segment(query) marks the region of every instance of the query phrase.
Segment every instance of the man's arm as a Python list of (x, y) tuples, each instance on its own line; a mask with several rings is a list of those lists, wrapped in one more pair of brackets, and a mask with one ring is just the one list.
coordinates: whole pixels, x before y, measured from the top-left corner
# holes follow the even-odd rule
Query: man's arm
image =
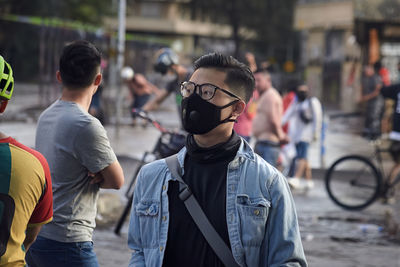
[(271, 104), (271, 128), (272, 132), (276, 135), (281, 143), (284, 144), (288, 143), (288, 139), (282, 128), (282, 124), (281, 121), (283, 110), (282, 106), (282, 102), (277, 99), (275, 99)]
[(91, 181), (92, 184), (97, 183), (99, 183), (101, 188), (108, 189), (119, 189), (123, 186), (124, 182), (124, 176), (123, 171), (118, 161), (115, 161), (110, 165), (105, 168), (98, 173), (94, 175)]
[(150, 88), (152, 93), (153, 93), (157, 96), (158, 96), (163, 93), (163, 90), (160, 89), (152, 83), (148, 81), (147, 82), (147, 83), (149, 87)]
[(271, 267), (284, 266), (307, 266), (306, 258), (305, 257), (300, 234), (295, 206), (290, 190), (285, 178), (280, 174), (277, 173), (273, 183), (269, 189), (271, 196), (272, 207), (269, 212), (269, 218), (267, 222), (266, 231), (263, 243), (261, 250), (266, 254), (265, 257), (262, 257), (260, 266), (267, 266)]
[(377, 83), (375, 87), (375, 90), (372, 92), (368, 94), (364, 95), (362, 95), (360, 102), (365, 102), (370, 100), (376, 97), (380, 94), (380, 90), (382, 89), (382, 83)]
[(38, 225), (28, 225), (27, 229), (26, 230), (26, 236), (24, 241), (23, 244), (25, 248), (25, 251), (28, 251), (29, 247), (32, 245), (41, 229), (42, 225), (40, 224)]
[(159, 105), (169, 96), (171, 92), (166, 90), (163, 90), (157, 94), (156, 97), (145, 104), (142, 109), (145, 111), (152, 111), (158, 109)]
[(105, 130), (103, 126), (96, 120), (95, 120), (85, 126), (81, 132), (77, 135), (75, 144), (74, 145), (74, 151), (79, 161), (89, 171), (88, 176), (91, 177), (90, 183), (94, 184), (98, 184), (103, 188), (118, 189), (123, 185), (124, 177), (122, 169), (113, 150), (112, 149)]

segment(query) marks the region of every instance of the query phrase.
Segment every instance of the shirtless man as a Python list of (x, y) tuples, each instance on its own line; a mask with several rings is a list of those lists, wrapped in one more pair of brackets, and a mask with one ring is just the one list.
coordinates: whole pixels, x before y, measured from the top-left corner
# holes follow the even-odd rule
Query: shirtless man
[(133, 125), (137, 124), (136, 123), (136, 114), (132, 111), (135, 109), (142, 109), (148, 103), (154, 93), (157, 97), (161, 91), (154, 85), (145, 78), (145, 76), (139, 73), (135, 73), (131, 67), (124, 67), (121, 72), (121, 76), (124, 82), (129, 90), (132, 101), (130, 106), (130, 110), (133, 121)]
[(255, 145), (255, 152), (259, 154), (265, 160), (272, 165), (276, 166), (280, 150), (280, 145), (288, 143), (288, 137), (284, 132), (281, 125), (281, 120), (283, 113), (283, 108), (282, 99), (276, 89), (272, 87), (270, 74), (266, 71), (255, 72), (255, 86), (260, 95), (259, 102), (258, 102), (256, 115), (253, 121), (253, 134), (257, 141)]

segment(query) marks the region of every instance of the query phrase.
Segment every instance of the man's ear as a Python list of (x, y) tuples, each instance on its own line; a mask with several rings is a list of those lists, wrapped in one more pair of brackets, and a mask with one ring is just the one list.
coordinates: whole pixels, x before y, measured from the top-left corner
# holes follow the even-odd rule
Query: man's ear
[(101, 84), (102, 78), (102, 74), (100, 73), (98, 73), (95, 78), (94, 80), (94, 84), (95, 86), (99, 86)]
[(0, 99), (0, 113), (3, 113), (5, 110), (7, 106), (8, 102), (8, 100), (2, 99)]
[(56, 73), (56, 77), (58, 82), (61, 83), (62, 83), (62, 80), (60, 71), (58, 70)]
[(240, 116), (238, 115), (242, 114), (246, 106), (245, 102), (242, 100), (241, 100), (235, 104), (233, 108), (233, 115)]

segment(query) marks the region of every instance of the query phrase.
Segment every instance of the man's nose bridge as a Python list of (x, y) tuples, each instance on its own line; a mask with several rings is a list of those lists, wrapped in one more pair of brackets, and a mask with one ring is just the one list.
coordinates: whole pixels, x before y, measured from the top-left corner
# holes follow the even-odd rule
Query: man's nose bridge
[(196, 84), (195, 85), (194, 93), (199, 94), (197, 95), (201, 96), (200, 85)]

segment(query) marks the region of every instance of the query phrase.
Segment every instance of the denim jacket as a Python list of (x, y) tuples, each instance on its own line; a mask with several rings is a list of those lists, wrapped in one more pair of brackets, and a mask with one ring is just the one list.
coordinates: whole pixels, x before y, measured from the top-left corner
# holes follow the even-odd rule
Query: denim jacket
[[(226, 217), (230, 243), (234, 258), (240, 266), (307, 266), (300, 235), (296, 211), (293, 199), (284, 176), (255, 153), (243, 139), (241, 145), (234, 159), (229, 163), (227, 172)], [(145, 165), (139, 173), (136, 183), (130, 219), (128, 244), (132, 251), (132, 255), (129, 266), (145, 266), (154, 267), (162, 266), (164, 254), (167, 242), (169, 218), (168, 197), (167, 193), (170, 180), (176, 180), (171, 176), (164, 158)], [(183, 165), (187, 148), (183, 148), (178, 154), (178, 160), (183, 171)]]

